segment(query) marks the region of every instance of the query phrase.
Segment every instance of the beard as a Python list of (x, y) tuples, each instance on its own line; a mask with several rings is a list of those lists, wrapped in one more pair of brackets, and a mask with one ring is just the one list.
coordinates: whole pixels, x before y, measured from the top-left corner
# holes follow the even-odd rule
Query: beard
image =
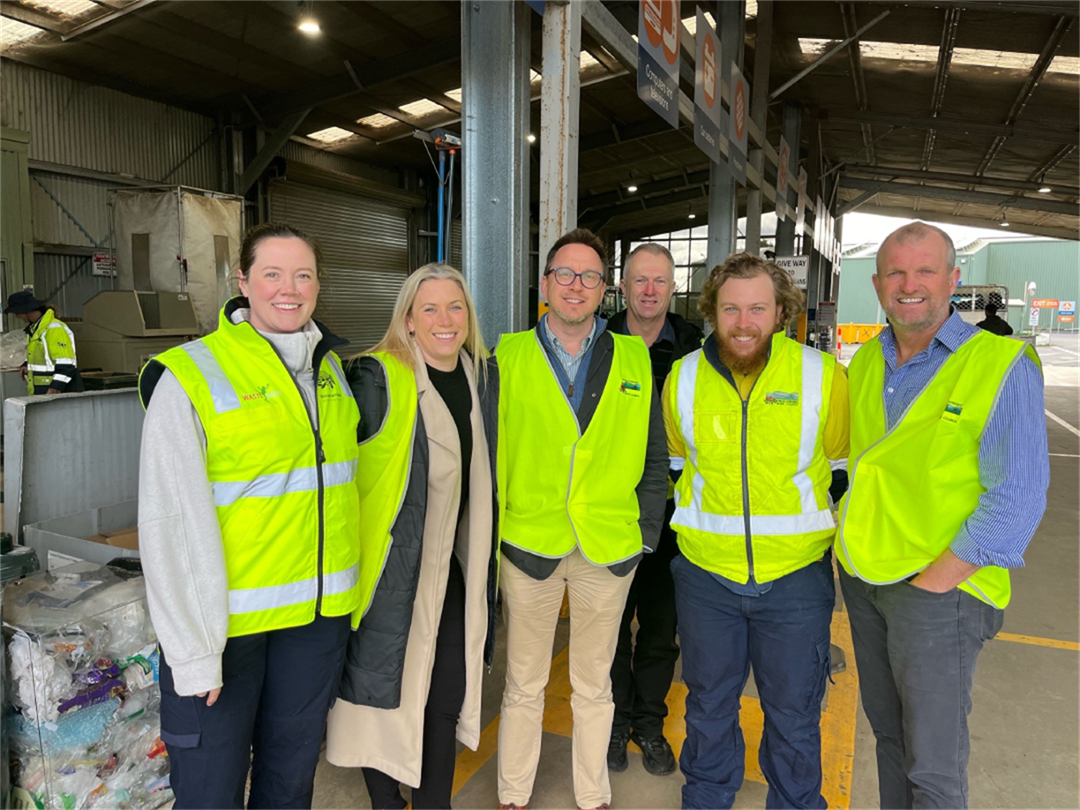
[(767, 360), (772, 340), (757, 333), (752, 333), (759, 338), (759, 342), (753, 352), (749, 354), (735, 351), (730, 347), (735, 335), (721, 338), (718, 334), (717, 345), (721, 361), (729, 370), (744, 375), (754, 372), (764, 366)]
[(951, 304), (947, 303), (942, 307), (935, 309), (928, 309), (927, 313), (923, 318), (915, 320), (906, 320), (900, 316), (902, 309), (901, 305), (883, 307), (890, 323), (897, 325), (914, 332), (920, 332), (940, 325), (947, 319), (950, 311)]

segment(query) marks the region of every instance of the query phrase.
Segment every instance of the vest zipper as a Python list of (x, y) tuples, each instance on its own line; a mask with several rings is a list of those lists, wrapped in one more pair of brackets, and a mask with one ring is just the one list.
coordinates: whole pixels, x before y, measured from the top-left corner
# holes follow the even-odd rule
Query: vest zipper
[(748, 398), (742, 401), (741, 459), (742, 485), (742, 493), (744, 517), (745, 542), (748, 564), (749, 578), (753, 581), (754, 573), (754, 567), (749, 495), (747, 449), (748, 425), (748, 407), (749, 403)]

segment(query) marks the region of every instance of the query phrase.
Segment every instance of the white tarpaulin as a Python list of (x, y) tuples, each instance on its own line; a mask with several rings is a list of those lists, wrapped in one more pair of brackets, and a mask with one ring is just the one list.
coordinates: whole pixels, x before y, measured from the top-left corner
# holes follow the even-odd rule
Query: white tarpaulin
[(228, 276), (239, 266), (242, 202), (238, 199), (212, 196), (182, 188), (118, 190), (114, 200), (116, 229), (117, 285), (119, 289), (135, 289), (165, 292), (188, 292), (191, 296), (202, 335), (216, 328), (218, 311), (227, 296)]

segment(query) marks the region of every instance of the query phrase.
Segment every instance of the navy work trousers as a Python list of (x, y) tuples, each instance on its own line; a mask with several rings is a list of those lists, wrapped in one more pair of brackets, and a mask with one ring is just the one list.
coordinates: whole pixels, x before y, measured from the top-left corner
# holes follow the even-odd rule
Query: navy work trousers
[(681, 795), (683, 808), (731, 808), (744, 779), (745, 747), (739, 721), (740, 699), (752, 665), (765, 720), (758, 761), (768, 782), (766, 808), (826, 808), (822, 792), (820, 710), (829, 671), (830, 625), (836, 598), (830, 553), (821, 559), (773, 582), (771, 590), (757, 597), (737, 595), (680, 554), (670, 564), (675, 580), (679, 631), (683, 659), (682, 674), (688, 690), (685, 715), (687, 735), (679, 762), (686, 781)]
[(161, 735), (170, 759), (170, 784), (176, 796), (175, 808), (243, 808), (246, 778), (251, 768), (251, 788), (247, 808), (311, 808), (314, 778), (329, 708), (337, 691), (350, 625), (349, 615), (331, 618), (318, 616), (308, 625), (228, 639), (222, 658), (223, 686), (215, 705), (207, 707), (206, 698), (177, 696), (164, 654), (161, 661)]

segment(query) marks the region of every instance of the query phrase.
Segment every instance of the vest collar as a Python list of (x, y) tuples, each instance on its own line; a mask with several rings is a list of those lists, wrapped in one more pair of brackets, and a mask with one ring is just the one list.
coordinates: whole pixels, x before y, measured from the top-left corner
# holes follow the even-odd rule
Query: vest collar
[[(349, 341), (334, 334), (324, 324), (313, 318), (311, 321), (320, 332), (321, 338), (315, 349), (313, 361), (313, 366), (318, 369), (322, 359), (330, 351), (348, 345)], [(226, 302), (219, 316), (219, 328), (228, 329), (242, 328), (244, 324), (251, 325), (245, 320), (241, 325), (233, 324), (232, 317), (237, 310), (244, 308), (250, 309), (250, 304), (247, 298), (243, 296), (237, 296)]]

